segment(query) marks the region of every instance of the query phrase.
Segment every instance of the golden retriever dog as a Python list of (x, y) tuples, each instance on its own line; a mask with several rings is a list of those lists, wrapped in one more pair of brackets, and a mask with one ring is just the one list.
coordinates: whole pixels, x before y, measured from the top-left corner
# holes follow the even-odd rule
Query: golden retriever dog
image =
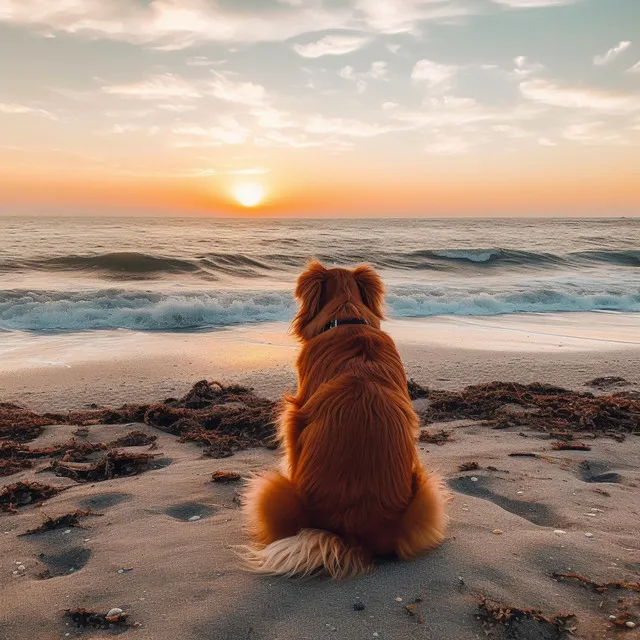
[(423, 469), (415, 446), (419, 423), (408, 394), (406, 374), (393, 341), (380, 327), (384, 293), (382, 281), (370, 266), (328, 269), (314, 261), (298, 279), (295, 295), (300, 307), (291, 328), (303, 346), (297, 360), (298, 394), (286, 397), (279, 433), (286, 457), (282, 472), (272, 472), (253, 479), (245, 496), (244, 513), (254, 544), (245, 555), (251, 569), (259, 573), (290, 576), (330, 575), (338, 580), (371, 571), (374, 557), (393, 555), (406, 560), (440, 544), (445, 534), (447, 493), (438, 477)]

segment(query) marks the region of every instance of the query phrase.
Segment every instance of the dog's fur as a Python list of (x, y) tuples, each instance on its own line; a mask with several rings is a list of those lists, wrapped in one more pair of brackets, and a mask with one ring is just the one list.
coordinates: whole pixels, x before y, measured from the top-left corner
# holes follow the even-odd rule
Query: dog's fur
[[(253, 571), (275, 575), (300, 576), (325, 573), (339, 579), (370, 571), (374, 556), (394, 554), (405, 560), (438, 545), (444, 538), (447, 494), (439, 478), (422, 468), (414, 445), (419, 423), (407, 391), (406, 374), (392, 339), (380, 329), (384, 289), (378, 274), (369, 266), (327, 269), (316, 261), (299, 277), (295, 294), (300, 306), (291, 328), (303, 345), (297, 361), (298, 395), (285, 397), (286, 406), (280, 422), (280, 437), (286, 453), (285, 469), (254, 478), (245, 497), (245, 517), (255, 545), (246, 556)], [(331, 320), (361, 319), (367, 324), (344, 325), (322, 331)]]

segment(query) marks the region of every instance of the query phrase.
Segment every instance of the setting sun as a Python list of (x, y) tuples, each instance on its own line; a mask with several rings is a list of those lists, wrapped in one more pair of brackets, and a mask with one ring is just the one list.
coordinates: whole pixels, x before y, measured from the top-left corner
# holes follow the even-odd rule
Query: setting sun
[(263, 202), (265, 195), (264, 187), (258, 183), (241, 183), (234, 186), (232, 191), (234, 199), (241, 205), (248, 208), (256, 207)]

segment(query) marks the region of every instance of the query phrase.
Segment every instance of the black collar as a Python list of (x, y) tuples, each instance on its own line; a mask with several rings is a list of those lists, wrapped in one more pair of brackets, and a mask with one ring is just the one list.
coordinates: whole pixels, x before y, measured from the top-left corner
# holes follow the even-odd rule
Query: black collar
[(364, 319), (353, 318), (351, 319), (335, 319), (325, 325), (322, 329), (321, 334), (333, 328), (344, 325), (367, 325), (367, 323)]

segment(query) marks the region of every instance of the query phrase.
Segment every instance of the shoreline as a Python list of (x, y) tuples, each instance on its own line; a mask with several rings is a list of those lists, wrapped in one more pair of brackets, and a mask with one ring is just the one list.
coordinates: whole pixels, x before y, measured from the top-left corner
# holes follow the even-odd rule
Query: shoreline
[[(0, 356), (4, 365), (0, 374), (0, 400), (16, 402), (35, 410), (57, 411), (80, 408), (91, 403), (113, 407), (126, 402), (146, 402), (181, 393), (197, 380), (206, 379), (252, 386), (257, 393), (277, 400), (285, 390), (295, 387), (295, 360), (299, 346), (289, 334), (287, 323), (265, 323), (205, 332), (169, 333), (106, 331), (60, 334), (0, 334)], [(617, 375), (636, 382), (640, 363), (640, 314), (573, 313), (463, 318), (453, 317), (386, 321), (382, 326), (395, 340), (409, 377), (427, 386), (458, 390), (468, 385), (494, 381), (544, 382), (576, 389), (595, 377)]]

